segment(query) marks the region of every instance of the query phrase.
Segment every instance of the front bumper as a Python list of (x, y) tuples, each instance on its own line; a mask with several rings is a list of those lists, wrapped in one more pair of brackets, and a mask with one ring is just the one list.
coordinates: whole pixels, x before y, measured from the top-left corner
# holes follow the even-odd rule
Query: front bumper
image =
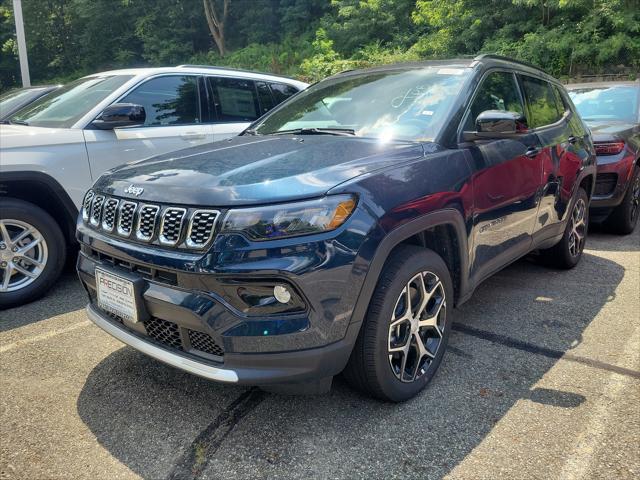
[[(231, 239), (219, 238), (211, 250), (200, 254), (161, 250), (156, 247), (139, 245), (106, 235), (87, 226), (80, 220), (77, 226), (77, 235), (81, 248), (77, 263), (78, 276), (89, 295), (88, 315), (98, 326), (125, 343), (167, 364), (216, 381), (255, 385), (266, 385), (298, 383), (333, 376), (345, 368), (360, 327), (361, 319), (352, 316), (367, 271), (358, 251), (367, 233), (368, 213), (350, 219), (355, 230), (345, 229), (321, 236), (305, 238), (304, 244), (294, 238), (256, 244), (244, 243), (240, 249)], [(97, 267), (133, 281), (142, 315), (135, 323), (108, 313), (97, 307), (95, 273)], [(239, 287), (270, 282), (289, 285), (300, 297), (304, 310), (277, 313), (243, 309), (238, 300)]]
[(632, 175), (635, 157), (629, 150), (625, 149), (620, 155), (602, 156), (597, 157), (597, 167), (596, 186), (595, 191), (591, 200), (591, 211), (592, 217), (595, 221), (600, 217), (605, 217), (617, 206), (622, 202)]
[(250, 385), (273, 385), (305, 382), (333, 376), (341, 372), (347, 362), (359, 330), (360, 324), (351, 324), (344, 339), (321, 348), (282, 353), (266, 354), (226, 354), (223, 363), (191, 358), (153, 343), (123, 326), (119, 325), (92, 305), (88, 305), (86, 310), (88, 318), (105, 331), (122, 342), (159, 361), (188, 372), (214, 381)]

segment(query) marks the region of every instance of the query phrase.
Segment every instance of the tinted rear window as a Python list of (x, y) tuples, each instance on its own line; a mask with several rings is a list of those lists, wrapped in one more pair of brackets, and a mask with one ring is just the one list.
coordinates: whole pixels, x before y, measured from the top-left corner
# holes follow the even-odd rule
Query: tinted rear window
[(217, 121), (225, 123), (231, 122), (249, 122), (254, 120), (261, 116), (257, 95), (256, 88), (252, 80), (238, 79), (219, 77), (209, 77), (208, 79), (211, 90), (213, 93), (214, 105), (217, 116)]
[(271, 83), (270, 85), (276, 104), (282, 103), (282, 102), (298, 92), (298, 89), (290, 85), (278, 83)]
[(555, 123), (561, 118), (564, 108), (559, 111), (556, 96), (551, 86), (548, 82), (532, 77), (526, 76), (522, 76), (522, 82), (530, 113), (529, 125), (532, 129)]

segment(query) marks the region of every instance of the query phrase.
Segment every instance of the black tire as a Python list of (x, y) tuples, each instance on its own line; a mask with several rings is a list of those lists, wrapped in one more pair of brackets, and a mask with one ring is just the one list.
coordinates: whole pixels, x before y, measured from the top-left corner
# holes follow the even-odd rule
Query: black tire
[[(400, 246), (387, 261), (371, 300), (369, 308), (347, 366), (343, 375), (351, 386), (367, 394), (386, 401), (399, 402), (412, 398), (424, 388), (433, 376), (441, 362), (447, 345), (451, 327), (452, 310), (454, 302), (451, 277), (447, 267), (441, 257), (431, 250), (415, 246)], [(398, 313), (402, 294), (409, 282), (419, 274), (425, 279), (426, 291), (431, 287), (426, 284), (435, 285), (424, 310), (429, 313), (441, 312), (433, 316), (440, 328), (420, 327), (429, 331), (419, 330), (421, 344), (434, 355), (430, 358), (421, 354), (420, 359), (425, 359), (421, 365), (418, 361), (415, 370), (415, 379), (411, 381), (402, 381), (398, 375), (405, 377), (406, 370), (395, 370), (390, 359), (392, 317)], [(410, 330), (404, 337), (409, 339), (401, 344), (414, 346), (417, 354), (417, 339)], [(439, 305), (438, 301), (444, 304), (440, 310), (432, 310)], [(442, 299), (436, 300), (436, 290)], [(434, 346), (437, 339), (438, 345), (430, 349), (429, 345)], [(428, 336), (424, 341), (422, 335)], [(410, 373), (406, 379), (410, 380)]]
[[(570, 269), (576, 266), (579, 262), (585, 246), (589, 222), (589, 199), (586, 191), (582, 188), (578, 188), (575, 197), (567, 214), (567, 224), (562, 238), (557, 244), (550, 248), (540, 252), (544, 263), (555, 268), (566, 269)], [(575, 241), (575, 235), (573, 229), (576, 210), (582, 204), (584, 218), (584, 222), (580, 227), (583, 236), (577, 249), (573, 247), (572, 241)]]
[(630, 234), (634, 231), (640, 215), (640, 168), (636, 166), (632, 177), (623, 200), (620, 205), (614, 209), (605, 222), (605, 228), (610, 232), (622, 235), (626, 235)]
[[(47, 254), (46, 262), (37, 277), (29, 284), (14, 291), (0, 291), (0, 309), (21, 305), (34, 300), (45, 294), (58, 278), (66, 261), (66, 242), (60, 228), (56, 222), (46, 211), (35, 205), (21, 200), (10, 198), (2, 198), (0, 202), (0, 220), (7, 222), (11, 220), (22, 222), (34, 227), (41, 234), (46, 246)], [(7, 272), (7, 268), (1, 268), (0, 273), (0, 288)], [(8, 251), (0, 235), (0, 249), (4, 246), (3, 251)]]

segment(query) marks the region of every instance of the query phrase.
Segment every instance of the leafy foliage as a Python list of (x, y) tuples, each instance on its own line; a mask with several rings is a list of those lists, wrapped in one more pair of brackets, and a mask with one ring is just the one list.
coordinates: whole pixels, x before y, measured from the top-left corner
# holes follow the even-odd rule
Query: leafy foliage
[[(149, 65), (173, 65), (183, 63), (202, 63), (270, 71), (315, 80), (342, 70), (384, 63), (473, 55), (482, 52), (500, 53), (539, 65), (554, 75), (568, 77), (609, 72), (624, 72), (634, 77), (640, 69), (640, 0), (229, 0), (229, 18), (225, 24), (225, 55), (221, 56), (208, 28), (202, 0), (22, 0), (31, 74), (33, 83), (67, 80), (83, 74), (114, 68)], [(0, 91), (20, 83), (11, 0), (0, 0)]]

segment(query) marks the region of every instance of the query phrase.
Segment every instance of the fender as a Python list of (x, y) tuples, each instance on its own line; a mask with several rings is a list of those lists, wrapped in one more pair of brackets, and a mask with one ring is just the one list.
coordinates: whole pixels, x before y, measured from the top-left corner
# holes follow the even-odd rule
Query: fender
[(458, 306), (470, 297), (469, 278), (468, 238), (465, 223), (461, 214), (458, 210), (451, 208), (441, 210), (429, 213), (414, 219), (390, 231), (382, 240), (376, 250), (354, 308), (351, 320), (352, 323), (361, 322), (365, 316), (372, 296), (383, 268), (392, 250), (405, 240), (425, 230), (442, 225), (451, 225), (455, 230), (458, 241), (458, 253), (460, 261), (460, 286), (459, 297), (456, 302)]
[(68, 194), (62, 186), (52, 177), (42, 172), (20, 171), (12, 171), (10, 172), (0, 172), (0, 196), (6, 196), (10, 190), (10, 184), (16, 182), (22, 182), (36, 184), (58, 201), (63, 213), (64, 217), (57, 219), (64, 231), (69, 230), (70, 234), (67, 238), (74, 239), (75, 224), (78, 214), (78, 210)]

